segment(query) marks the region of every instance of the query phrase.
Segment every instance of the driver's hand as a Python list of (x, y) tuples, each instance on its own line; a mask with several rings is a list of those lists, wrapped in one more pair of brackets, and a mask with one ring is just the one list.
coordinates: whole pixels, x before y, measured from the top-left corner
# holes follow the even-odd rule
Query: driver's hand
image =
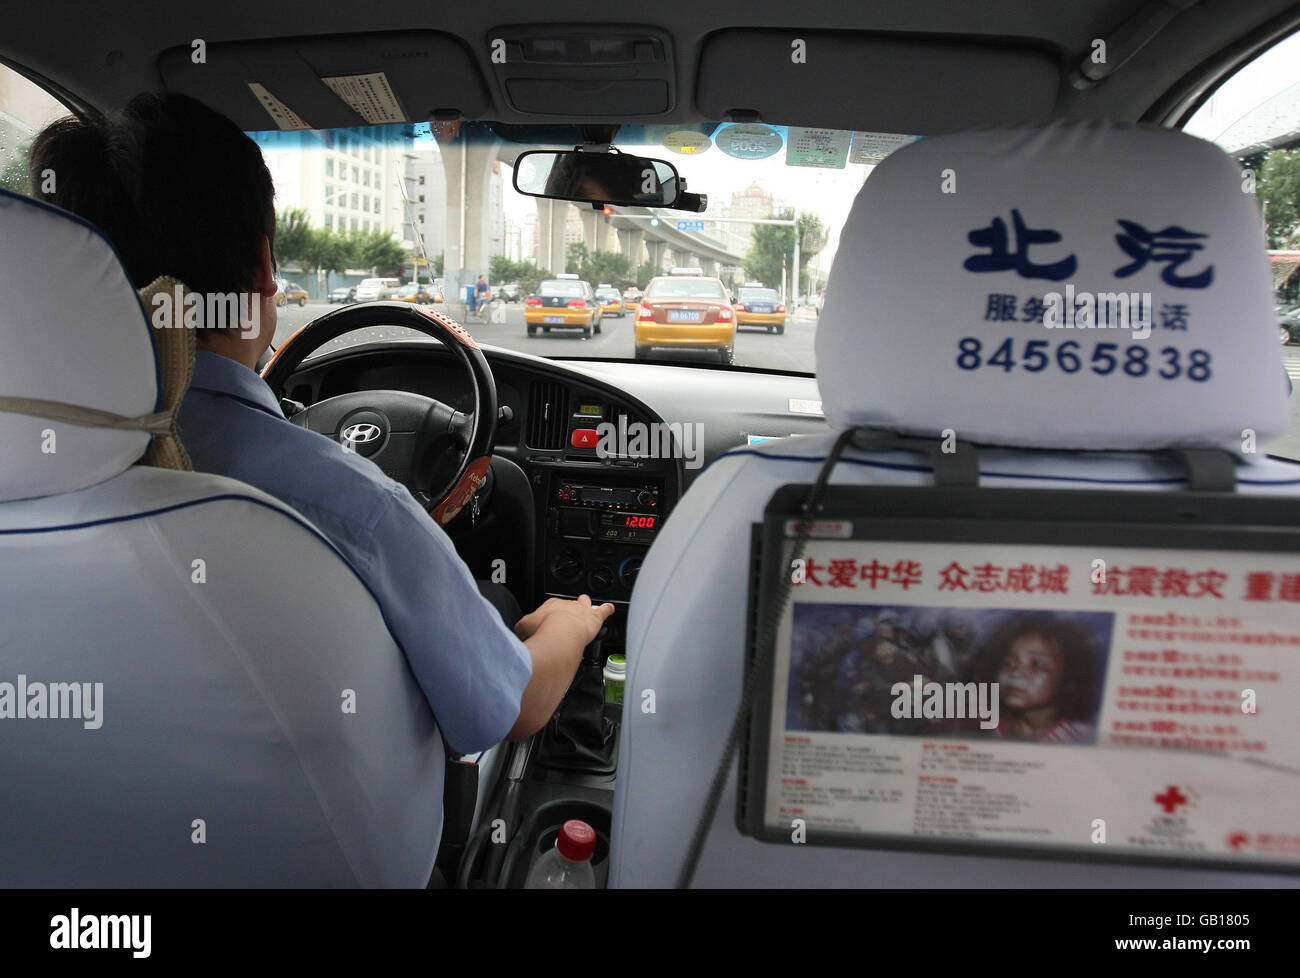
[(615, 609), (610, 602), (594, 607), (589, 596), (584, 594), (573, 600), (552, 597), (531, 613), (520, 618), (514, 627), (515, 634), (523, 641), (527, 641), (547, 619), (559, 615), (564, 625), (579, 635), (585, 635), (580, 645), (584, 647), (593, 640), (606, 620), (612, 615)]

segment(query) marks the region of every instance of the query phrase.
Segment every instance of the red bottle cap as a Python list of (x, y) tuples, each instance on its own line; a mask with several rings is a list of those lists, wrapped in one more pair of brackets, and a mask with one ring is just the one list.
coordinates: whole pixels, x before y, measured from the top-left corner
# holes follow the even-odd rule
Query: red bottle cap
[(562, 825), (557, 842), (557, 848), (562, 856), (574, 862), (579, 862), (589, 859), (594, 851), (597, 837), (593, 827), (580, 820), (569, 820)]

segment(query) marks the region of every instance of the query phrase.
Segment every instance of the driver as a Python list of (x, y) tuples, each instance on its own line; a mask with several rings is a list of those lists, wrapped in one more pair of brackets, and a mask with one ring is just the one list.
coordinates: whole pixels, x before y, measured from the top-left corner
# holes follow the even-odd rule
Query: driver
[(324, 436), (291, 424), (254, 368), (276, 330), (273, 184), (258, 147), (229, 120), (185, 95), (142, 94), (114, 116), (86, 123), (70, 118), (53, 123), (37, 137), (30, 151), (29, 176), (34, 195), (96, 224), (114, 242), (137, 289), (169, 275), (200, 295), (239, 293), (246, 323), (205, 323), (197, 332), (194, 377), (181, 409), (179, 426), (195, 470), (241, 479), (284, 501), (312, 522), (343, 554), (376, 597), (389, 628), (403, 651), (449, 745), (460, 754), (482, 750), (504, 739), (525, 739), (543, 727), (569, 686), (585, 648), (614, 609), (610, 604), (595, 606), (585, 594), (576, 600), (551, 599), (510, 627), (479, 590), (446, 534), (402, 487), (370, 462)]

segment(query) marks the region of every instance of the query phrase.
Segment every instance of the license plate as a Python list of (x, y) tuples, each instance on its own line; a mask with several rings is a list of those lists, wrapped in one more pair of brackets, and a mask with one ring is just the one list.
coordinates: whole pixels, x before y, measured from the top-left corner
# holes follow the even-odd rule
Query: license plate
[(697, 323), (701, 321), (702, 317), (701, 313), (697, 311), (685, 310), (668, 310), (668, 322), (675, 322)]
[(756, 305), (749, 307), (750, 311), (759, 314), (769, 314), (773, 311), (771, 306)]
[(544, 316), (544, 323), (563, 323), (565, 318), (561, 316)]

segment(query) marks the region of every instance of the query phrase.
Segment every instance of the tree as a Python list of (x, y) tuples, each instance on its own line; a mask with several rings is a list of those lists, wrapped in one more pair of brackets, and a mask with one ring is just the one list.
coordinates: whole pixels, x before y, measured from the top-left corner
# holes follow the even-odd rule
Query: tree
[(811, 213), (802, 213), (797, 217), (796, 230), (800, 236), (800, 255), (801, 259), (800, 278), (801, 283), (808, 280), (807, 266), (811, 258), (823, 250), (827, 242), (827, 231), (819, 216)]
[(596, 285), (600, 283), (619, 283), (632, 281), (628, 259), (621, 252), (603, 251), (589, 252), (584, 243), (574, 243), (569, 245), (567, 250), (566, 273), (578, 274), (582, 279)]
[(431, 261), (434, 275), (440, 277), (444, 274), (444, 261), (445, 251), (440, 251)]
[(769, 287), (780, 287), (783, 267), (788, 272), (793, 256), (796, 231), (800, 236), (800, 287), (808, 280), (807, 270), (810, 259), (825, 247), (827, 236), (825, 227), (817, 215), (809, 213), (799, 215), (796, 220), (794, 208), (784, 208), (780, 213), (767, 215), (771, 218), (796, 221), (796, 226), (776, 225), (755, 225), (751, 247), (744, 258), (743, 268), (748, 279), (762, 282)]
[(515, 280), (519, 283), (520, 294), (527, 295), (536, 293), (542, 280), (553, 277), (552, 271), (539, 269), (533, 261), (520, 263), (519, 273)]
[(628, 259), (621, 252), (597, 251), (589, 257), (587, 264), (578, 273), (594, 285), (601, 283), (620, 284), (630, 280)]
[(646, 261), (639, 265), (634, 276), (636, 285), (638, 289), (643, 290), (647, 287), (651, 279), (660, 274), (659, 268), (652, 261)]
[(383, 276), (396, 275), (406, 263), (408, 258), (407, 249), (389, 232), (373, 230), (368, 232), (362, 231), (350, 232), (349, 236), (355, 249), (356, 259), (359, 266), (373, 268), (373, 274)]
[(580, 269), (590, 261), (589, 254), (585, 244), (578, 242), (568, 244), (566, 252), (566, 259), (565, 272), (581, 274)]
[(307, 210), (301, 208), (292, 208), (277, 214), (276, 228), (275, 253), (278, 261), (282, 263), (304, 262), (312, 244), (313, 231)]
[(329, 284), (328, 276), (354, 266), (357, 262), (353, 240), (343, 234), (327, 229), (312, 229), (307, 253), (304, 257), (304, 267), (318, 269), (326, 272), (326, 289)]
[(1256, 186), (1256, 196), (1264, 214), (1268, 247), (1283, 250), (1300, 230), (1300, 150), (1274, 150), (1266, 155), (1259, 171)]
[(503, 283), (517, 280), (519, 276), (518, 263), (511, 260), (503, 253), (490, 256), (488, 276), (490, 282), (497, 283)]

